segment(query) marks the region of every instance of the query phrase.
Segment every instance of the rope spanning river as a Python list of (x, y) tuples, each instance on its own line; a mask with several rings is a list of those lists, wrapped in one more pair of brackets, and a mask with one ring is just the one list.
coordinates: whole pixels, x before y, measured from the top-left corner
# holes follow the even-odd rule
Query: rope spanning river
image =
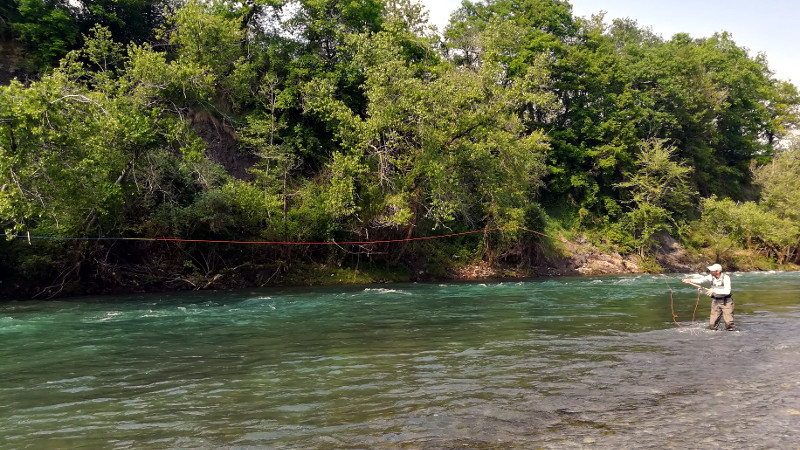
[[(471, 283), (423, 284), (188, 293), (1, 303), (0, 310), (0, 448), (431, 448), (800, 448), (800, 273), (736, 273), (732, 275), (738, 332), (708, 331), (709, 298), (702, 296), (693, 322), (697, 291), (679, 282), (680, 276), (630, 276)], [(678, 325), (673, 322), (668, 284), (673, 289)]]

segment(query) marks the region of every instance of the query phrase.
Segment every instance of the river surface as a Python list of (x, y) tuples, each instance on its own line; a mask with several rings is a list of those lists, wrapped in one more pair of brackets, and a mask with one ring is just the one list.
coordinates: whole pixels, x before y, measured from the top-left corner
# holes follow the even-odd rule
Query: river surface
[(708, 331), (709, 299), (702, 296), (693, 321), (698, 292), (679, 282), (680, 276), (645, 275), (472, 283), (421, 284), (203, 292), (0, 303), (0, 449), (87, 448), (422, 448), (781, 448), (800, 449), (800, 273), (736, 273), (732, 274), (738, 331)]

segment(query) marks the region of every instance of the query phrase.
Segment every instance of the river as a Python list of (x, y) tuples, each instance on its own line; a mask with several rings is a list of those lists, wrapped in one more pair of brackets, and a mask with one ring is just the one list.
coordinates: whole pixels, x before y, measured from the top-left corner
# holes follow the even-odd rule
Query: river
[(0, 448), (420, 448), (800, 448), (800, 273), (732, 273), (738, 331), (708, 331), (709, 300), (703, 295), (693, 321), (697, 292), (679, 282), (680, 276), (641, 275), (487, 282), (274, 289), (80, 298), (57, 301), (24, 301), (0, 303)]

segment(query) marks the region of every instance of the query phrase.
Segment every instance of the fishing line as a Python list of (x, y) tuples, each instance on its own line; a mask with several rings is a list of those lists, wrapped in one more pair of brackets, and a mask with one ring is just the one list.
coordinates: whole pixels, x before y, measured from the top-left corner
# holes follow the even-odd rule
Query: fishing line
[[(667, 281), (667, 277), (663, 274), (661, 274), (670, 292), (670, 301), (672, 316), (673, 320), (678, 327), (682, 327), (682, 325), (676, 320), (678, 316), (674, 313), (674, 300), (673, 291)], [(699, 305), (700, 297), (700, 290), (698, 289), (697, 297), (697, 301), (692, 315), (692, 328), (690, 328), (690, 332), (694, 333), (693, 332), (695, 318), (697, 309)], [(692, 283), (688, 283), (694, 286), (702, 287)]]
[(672, 315), (672, 319), (674, 322), (678, 327), (682, 327), (682, 325), (676, 320), (678, 316), (675, 314), (674, 309), (674, 297), (672, 288), (670, 286), (667, 281), (667, 277), (663, 274), (661, 274), (664, 279), (665, 283), (668, 288), (670, 292), (670, 303)]

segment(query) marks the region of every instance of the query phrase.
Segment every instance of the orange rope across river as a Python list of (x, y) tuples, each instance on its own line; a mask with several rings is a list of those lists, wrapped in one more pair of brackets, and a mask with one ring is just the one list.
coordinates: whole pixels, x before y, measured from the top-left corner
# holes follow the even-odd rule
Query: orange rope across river
[(568, 242), (564, 239), (559, 239), (540, 232), (517, 226), (505, 226), (443, 235), (418, 237), (388, 240), (364, 241), (349, 241), (339, 242), (335, 241), (319, 242), (275, 241), (248, 241), (226, 240), (189, 239), (173, 238), (148, 238), (126, 237), (66, 237), (11, 234), (0, 234), (0, 236), (30, 240), (94, 241), (128, 241), (132, 240), (141, 241), (170, 242), (231, 244), (266, 245), (301, 245), (308, 246), (331, 245), (361, 245), (405, 242), (438, 239), (472, 234), (511, 229), (517, 229), (563, 242)]
[[(65, 237), (10, 234), (0, 234), (7, 238), (15, 238), (26, 239), (29, 243), (33, 240), (91, 241), (133, 241), (169, 242), (228, 244), (263, 245), (295, 245), (310, 246), (333, 245), (362, 245), (396, 243), (437, 239), (512, 229), (516, 229), (565, 243), (570, 242), (563, 238), (558, 238), (519, 226), (507, 226), (434, 236), (429, 236), (387, 240), (363, 241), (349, 241), (339, 242), (335, 241), (323, 242), (272, 241), (248, 241), (226, 240), (189, 239), (173, 238), (148, 238), (126, 237)], [(677, 316), (674, 311), (674, 303), (673, 292), (667, 281), (666, 277), (663, 278), (670, 292), (670, 300), (673, 320), (678, 327), (682, 327), (677, 320)], [(695, 319), (695, 315), (700, 298), (698, 290), (698, 298), (692, 318), (692, 324)]]

